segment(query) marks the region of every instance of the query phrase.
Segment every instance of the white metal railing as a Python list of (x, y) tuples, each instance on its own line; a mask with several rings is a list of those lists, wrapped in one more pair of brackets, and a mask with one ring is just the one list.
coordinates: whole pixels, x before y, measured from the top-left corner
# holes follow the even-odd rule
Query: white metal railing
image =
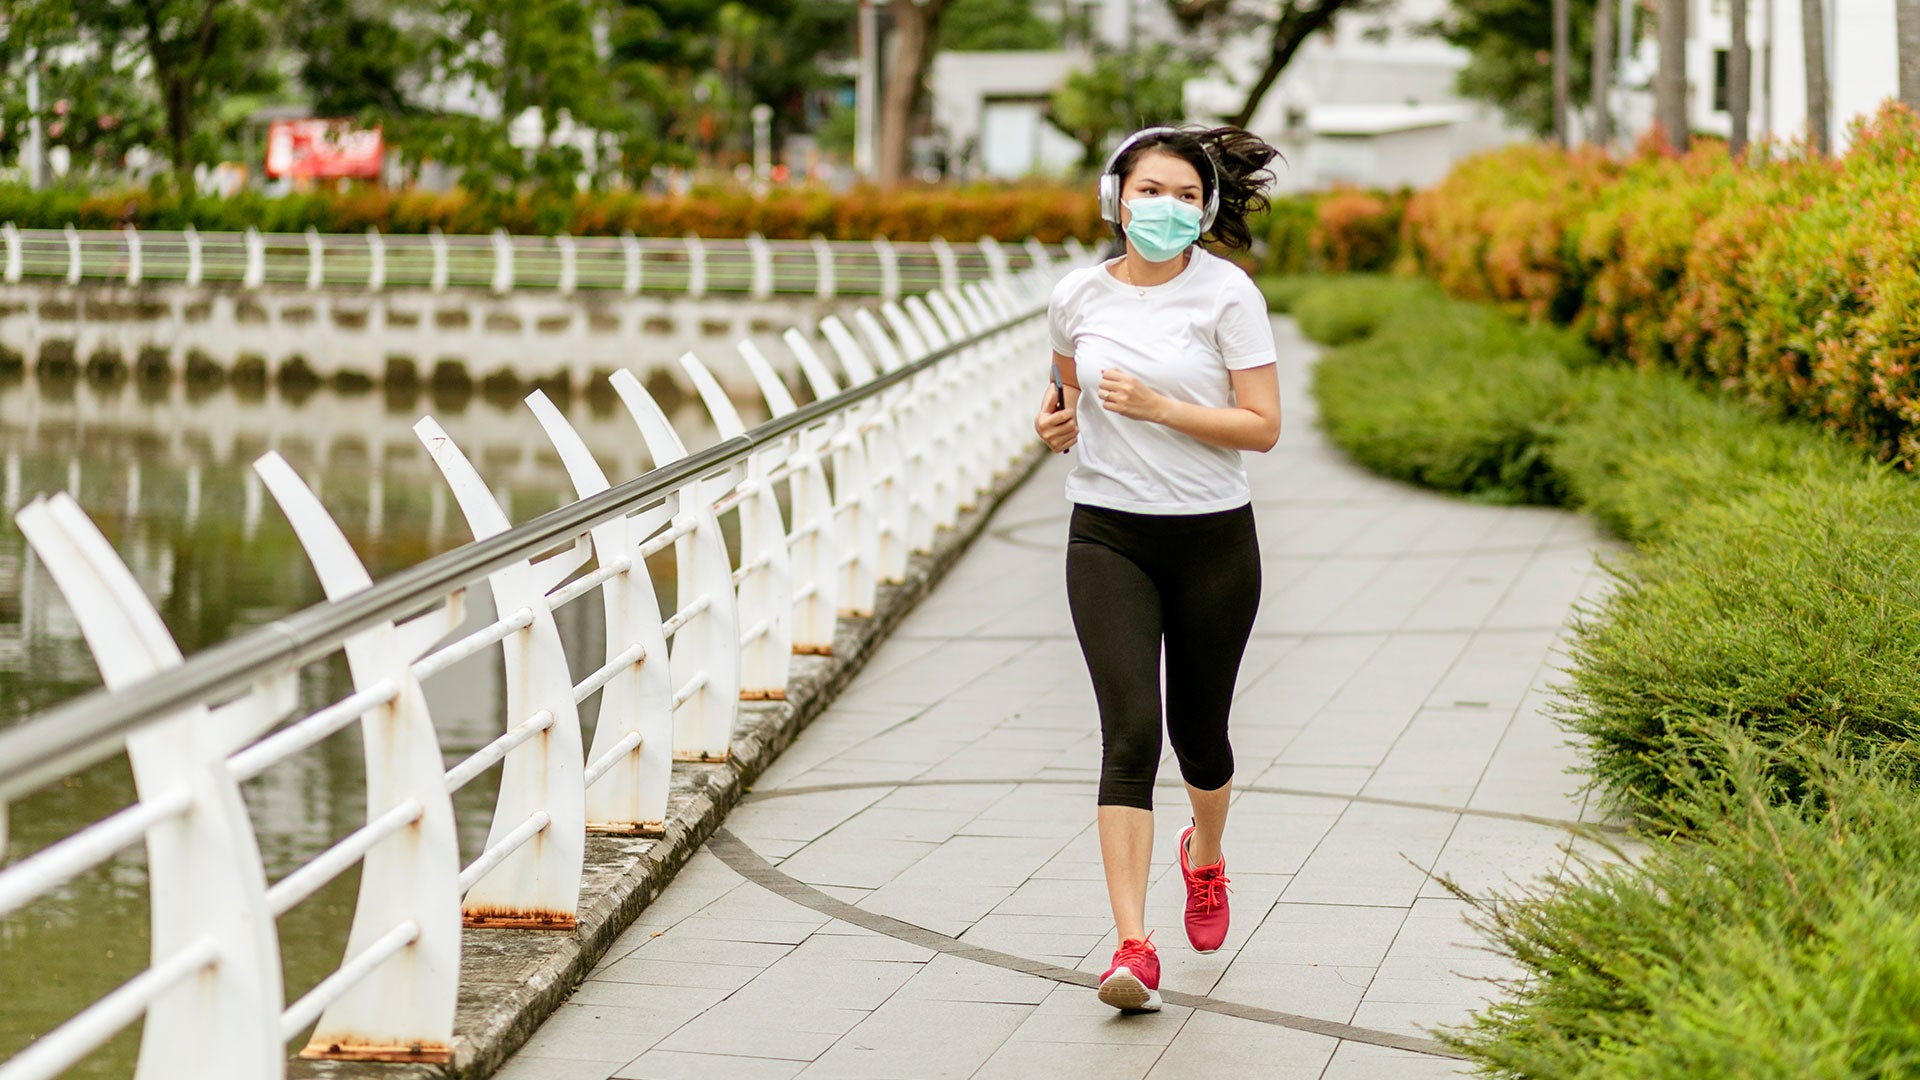
[(518, 289), (634, 294), (648, 292), (751, 295), (877, 296), (890, 299), (999, 276), (1083, 254), (1077, 242), (1049, 250), (1031, 241), (1010, 250), (988, 237), (972, 244), (859, 241), (735, 239), (545, 236), (511, 235), (500, 230), (489, 235), (323, 234), (309, 228), (304, 234), (178, 231), (23, 229), (0, 224), (0, 278), (9, 284), (32, 279), (136, 285), (172, 281), (193, 285), (227, 281), (253, 290), (268, 286), (367, 290), (472, 288), (503, 294)]
[[(0, 734), (0, 851), (8, 802), (125, 750), (139, 801), (0, 871), (0, 916), (25, 906), (127, 847), (145, 843), (150, 879), (150, 966), (0, 1066), (0, 1080), (51, 1078), (136, 1020), (145, 1019), (137, 1077), (281, 1077), (285, 1042), (312, 1025), (306, 1056), (411, 1061), (445, 1060), (450, 1052), (462, 926), (572, 928), (589, 831), (650, 834), (663, 828), (674, 761), (724, 762), (741, 701), (783, 698), (794, 653), (831, 653), (838, 616), (872, 614), (879, 584), (903, 579), (909, 558), (1027, 451), (1026, 388), (1046, 336), (1040, 309), (1060, 266), (1033, 252), (1035, 265), (918, 296), (822, 323), (824, 350), (795, 330), (784, 337), (815, 400), (800, 407), (759, 348), (739, 346), (773, 419), (749, 431), (707, 366), (691, 353), (680, 362), (723, 437), (692, 454), (640, 381), (624, 370), (611, 379), (655, 467), (614, 487), (567, 419), (539, 392), (526, 399), (565, 467), (579, 501), (514, 527), (467, 456), (429, 416), (414, 427), (476, 540), (376, 584), (316, 494), (277, 453), (254, 464), (317, 572), (326, 601), (185, 660), (131, 573), (70, 495), (39, 498), (16, 515), (27, 542), (69, 602), (107, 686)], [(269, 883), (241, 789), (248, 780), (357, 723), (365, 757), (367, 821), (302, 866)], [(299, 1000), (285, 1002), (276, 919), (358, 864), (359, 892), (342, 963)], [(461, 761), (446, 762), (422, 688), (456, 662), (499, 646), (507, 697), (499, 736)], [(462, 867), (451, 793), (496, 766), (502, 771), (485, 847)], [(600, 592), (605, 654), (575, 665), (593, 672), (576, 683), (553, 612)], [(304, 668), (344, 652), (353, 692), (304, 715), (293, 706)], [(645, 560), (673, 549), (678, 610), (663, 613)], [(485, 581), (498, 619), (458, 638), (468, 587)], [(587, 747), (577, 704), (598, 693), (600, 716)], [(737, 516), (738, 561), (720, 532), (727, 514)]]

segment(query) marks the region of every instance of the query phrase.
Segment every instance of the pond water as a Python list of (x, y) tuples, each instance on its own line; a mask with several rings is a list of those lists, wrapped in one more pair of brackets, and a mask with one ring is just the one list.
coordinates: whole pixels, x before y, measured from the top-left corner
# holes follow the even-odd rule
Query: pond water
[[(250, 463), (275, 448), (316, 488), (376, 580), (470, 539), (463, 520), (411, 429), (416, 418), (431, 413), (466, 451), (517, 523), (570, 501), (572, 487), (525, 405), (461, 392), (236, 390), (232, 387), (27, 381), (0, 386), (0, 457), (5, 515), (0, 523), (0, 728), (99, 685), (99, 677), (70, 610), (11, 522), (14, 509), (37, 494), (71, 491), (120, 553), (187, 655), (321, 600), (319, 586), (285, 519), (251, 476)], [(136, 847), (0, 922), (0, 1062), (137, 972), (148, 962), (145, 852)], [(271, 882), (367, 820), (357, 728), (351, 727), (249, 783), (245, 789)], [(14, 803), (3, 862), (12, 862), (128, 804), (134, 795), (129, 770), (119, 758)], [(448, 761), (458, 760), (505, 730), (499, 651), (493, 648), (431, 680), (427, 692)], [(350, 873), (280, 919), (287, 1000), (292, 1001), (340, 963), (358, 875)], [(643, 472), (649, 462), (630, 416), (610, 395), (557, 400), (615, 482)], [(558, 613), (578, 677), (598, 666), (602, 648), (600, 604), (588, 600)], [(470, 784), (457, 796), (464, 864), (483, 844), (497, 784), (497, 769)], [(699, 405), (656, 378), (649, 384), (692, 449), (716, 439)], [(302, 707), (311, 711), (352, 691), (343, 661), (336, 657), (302, 673)], [(91, 1077), (129, 1076), (139, 1040), (137, 1024), (69, 1075)], [(664, 604), (672, 604), (670, 552), (653, 565)], [(482, 588), (471, 593), (470, 627), (493, 619)], [(742, 404), (749, 425), (765, 418)]]

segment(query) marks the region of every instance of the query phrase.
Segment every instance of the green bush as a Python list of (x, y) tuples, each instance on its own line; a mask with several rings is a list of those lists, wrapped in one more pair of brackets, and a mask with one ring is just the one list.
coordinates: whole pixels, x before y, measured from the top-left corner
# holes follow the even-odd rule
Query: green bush
[(1570, 503), (1588, 511), (1615, 532), (1638, 543), (1657, 540), (1700, 507), (1731, 501), (1777, 481), (1835, 479), (1859, 475), (1863, 470), (1857, 454), (1812, 427), (1769, 420), (1740, 405), (1705, 394), (1678, 374), (1658, 369), (1608, 368), (1593, 369), (1583, 380), (1578, 403), (1558, 427), (1548, 450), (1550, 467), (1564, 482)]
[[(1575, 876), (1537, 888), (1519, 900), (1475, 901), (1495, 946), (1520, 961), (1530, 977), (1509, 986), (1514, 998), (1483, 1010), (1467, 1029), (1442, 1036), (1492, 1075), (1580, 1080), (1699, 1080), (1718, 1077), (1839, 1080), (1912, 1076), (1920, 1067), (1920, 803), (1904, 775), (1845, 759), (1817, 744), (1768, 749), (1724, 731), (1712, 769), (1676, 785), (1689, 795), (1684, 815), (1703, 824), (1685, 839), (1657, 839), (1636, 866), (1584, 860)], [(1785, 774), (1805, 778), (1798, 790), (1783, 790), (1772, 778)]]
[(1321, 280), (1318, 276), (1306, 274), (1263, 274), (1255, 277), (1255, 283), (1259, 287), (1271, 310), (1278, 312), (1291, 312), (1298, 298), (1314, 288)]
[(1294, 315), (1310, 338), (1340, 347), (1315, 367), (1313, 389), (1328, 436), (1357, 460), (1375, 470), (1420, 484), (1498, 503), (1554, 503), (1562, 496), (1543, 449), (1553, 422), (1568, 407), (1575, 386), (1564, 356), (1566, 334), (1520, 326), (1487, 310), (1446, 300), (1432, 285), (1404, 280), (1357, 279), (1309, 290), (1297, 302)]
[(1848, 755), (1906, 761), (1920, 728), (1920, 534), (1920, 500), (1910, 480), (1858, 468), (1850, 475), (1766, 482), (1755, 493), (1724, 503), (1697, 499), (1661, 542), (1632, 559), (1603, 608), (1577, 623), (1569, 651), (1573, 660), (1559, 713), (1567, 726), (1587, 737), (1593, 775), (1611, 797), (1645, 817), (1679, 828), (1697, 824), (1682, 817), (1686, 793), (1674, 781), (1713, 757), (1721, 723), (1772, 741), (1818, 733)]

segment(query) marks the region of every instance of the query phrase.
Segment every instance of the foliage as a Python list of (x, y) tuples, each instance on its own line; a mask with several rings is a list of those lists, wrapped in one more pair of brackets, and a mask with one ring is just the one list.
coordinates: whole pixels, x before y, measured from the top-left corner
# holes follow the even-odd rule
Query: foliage
[[(1451, 0), (1443, 17), (1431, 28), (1443, 40), (1466, 51), (1468, 59), (1458, 76), (1458, 89), (1463, 95), (1497, 105), (1512, 123), (1545, 137), (1553, 132), (1552, 51), (1552, 0)], [(1574, 101), (1587, 101), (1591, 95), (1594, 0), (1569, 0), (1571, 51), (1569, 73)]]
[(1080, 143), (1083, 153), (1082, 168), (1090, 171), (1102, 164), (1108, 145), (1120, 134), (1151, 125), (1177, 123), (1185, 119), (1184, 83), (1206, 72), (1206, 65), (1171, 44), (1157, 43), (1129, 52), (1104, 48), (1096, 49), (1092, 66), (1071, 72), (1062, 87), (1051, 97), (1046, 117), (1054, 126)]
[[(1529, 977), (1509, 984), (1513, 998), (1480, 1012), (1469, 1028), (1446, 1037), (1492, 1075), (1580, 1080), (1694, 1080), (1701, 1077), (1772, 1077), (1819, 1080), (1904, 1077), (1920, 1063), (1920, 964), (1920, 802), (1903, 771), (1846, 760), (1814, 737), (1774, 748), (1723, 730), (1710, 763), (1683, 778), (1684, 816), (1701, 824), (1686, 838), (1653, 839), (1650, 852), (1628, 864), (1615, 857), (1580, 856), (1574, 874), (1537, 886), (1516, 898), (1473, 902), (1498, 949), (1518, 959)], [(1782, 774), (1805, 778), (1793, 789), (1779, 783)]]
[(1318, 200), (1314, 225), (1307, 241), (1318, 256), (1318, 268), (1333, 273), (1381, 271), (1391, 268), (1398, 253), (1398, 239), (1406, 201), (1406, 195), (1383, 195), (1343, 186)]
[(321, 191), (271, 199), (250, 191), (230, 199), (183, 202), (140, 190), (92, 193), (65, 186), (33, 193), (20, 186), (0, 186), (0, 220), (35, 228), (110, 228), (126, 222), (149, 229), (178, 229), (190, 223), (203, 230), (237, 230), (252, 226), (268, 232), (299, 232), (311, 226), (324, 232), (361, 232), (370, 227), (397, 233), (424, 233), (435, 227), (447, 233), (485, 233), (500, 227), (511, 232), (675, 236), (691, 231), (707, 237), (739, 237), (755, 231), (770, 238), (804, 239), (817, 233), (832, 239), (868, 240), (879, 234), (907, 242), (942, 235), (956, 242), (987, 235), (1014, 241), (1031, 236), (1054, 243), (1071, 236), (1090, 242), (1105, 236), (1091, 193), (1082, 188), (1033, 184), (1009, 187), (983, 186), (884, 193), (862, 188), (838, 195), (824, 188), (787, 189), (762, 197), (731, 189), (694, 192), (687, 196), (654, 196), (631, 192), (521, 193), (508, 198), (364, 188), (343, 192)]
[(1309, 289), (1293, 306), (1303, 331), (1324, 341), (1343, 341), (1315, 370), (1314, 387), (1328, 434), (1359, 461), (1386, 474), (1478, 498), (1583, 505), (1640, 545), (1603, 606), (1587, 613), (1575, 626), (1563, 720), (1583, 737), (1602, 793), (1638, 816), (1675, 825), (1677, 778), (1712, 761), (1720, 724), (1772, 740), (1816, 731), (1851, 755), (1903, 754), (1920, 725), (1920, 599), (1919, 488), (1907, 477), (1863, 461), (1840, 440), (1806, 424), (1776, 420), (1706, 394), (1673, 371), (1604, 366), (1568, 331), (1511, 321), (1487, 307), (1447, 300), (1425, 283), (1360, 279)]
[(945, 14), (941, 32), (941, 47), (950, 51), (1051, 50), (1061, 46), (1060, 28), (1035, 14), (1032, 0), (952, 0)]
[(1305, 334), (1338, 348), (1315, 368), (1313, 389), (1328, 436), (1362, 464), (1391, 476), (1494, 503), (1557, 502), (1562, 493), (1543, 452), (1548, 430), (1573, 396), (1573, 383), (1552, 332), (1519, 326), (1486, 309), (1450, 302), (1428, 284), (1409, 281), (1359, 278), (1305, 292), (1294, 304), (1294, 314)]
[(1719, 144), (1704, 142), (1677, 159), (1649, 145), (1627, 162), (1533, 146), (1499, 151), (1464, 162), (1439, 186), (1416, 197), (1407, 210), (1405, 239), (1419, 265), (1455, 296), (1500, 301), (1519, 313), (1571, 323), (1607, 352), (1675, 369), (1776, 415), (1803, 417), (1843, 434), (1881, 458), (1910, 464), (1920, 449), (1920, 214), (1920, 116), (1892, 103), (1858, 127), (1844, 159), (1818, 159), (1796, 152), (1759, 153), (1736, 165)]

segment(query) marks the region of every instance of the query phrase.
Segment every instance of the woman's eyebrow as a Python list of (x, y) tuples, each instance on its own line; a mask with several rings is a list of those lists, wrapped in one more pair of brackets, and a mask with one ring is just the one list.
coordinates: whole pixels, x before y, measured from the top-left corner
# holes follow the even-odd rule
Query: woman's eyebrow
[(1203, 191), (1202, 185), (1195, 183), (1190, 183), (1175, 185), (1150, 175), (1136, 174), (1136, 182), (1148, 184), (1163, 188), (1173, 188), (1183, 191)]

